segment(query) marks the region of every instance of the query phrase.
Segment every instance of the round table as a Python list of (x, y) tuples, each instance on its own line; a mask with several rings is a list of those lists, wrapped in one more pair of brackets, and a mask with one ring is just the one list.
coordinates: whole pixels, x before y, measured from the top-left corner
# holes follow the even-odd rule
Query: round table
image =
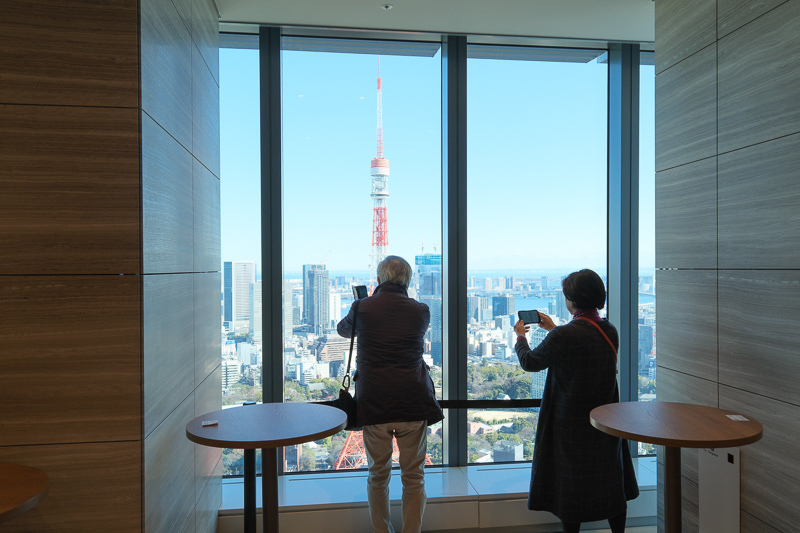
[(35, 507), (44, 496), (49, 482), (49, 476), (43, 471), (33, 467), (15, 464), (0, 463), (0, 523), (6, 521)]
[(622, 438), (665, 446), (665, 528), (667, 533), (681, 533), (681, 448), (716, 448), (737, 447), (753, 443), (761, 439), (763, 432), (762, 424), (751, 418), (732, 411), (706, 406), (682, 403), (653, 401), (649, 402), (625, 402), (603, 405), (592, 410), (590, 414), (591, 425), (606, 433)]
[[(346, 413), (330, 406), (308, 403), (267, 403), (239, 406), (212, 412), (199, 416), (186, 425), (186, 435), (189, 440), (209, 447), (244, 449), (244, 533), (256, 533), (256, 509), (255, 504), (256, 482), (255, 449), (262, 449), (262, 486), (263, 532), (278, 532), (278, 475), (277, 448), (321, 439), (338, 432), (346, 425)], [(202, 424), (214, 421), (212, 425)]]

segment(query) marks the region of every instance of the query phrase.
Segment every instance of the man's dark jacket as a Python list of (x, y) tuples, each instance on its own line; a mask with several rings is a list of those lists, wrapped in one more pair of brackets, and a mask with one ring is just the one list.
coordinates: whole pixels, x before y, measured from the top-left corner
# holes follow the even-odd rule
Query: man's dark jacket
[[(358, 348), (355, 381), (355, 395), (357, 403), (357, 420), (359, 426), (394, 422), (405, 422), (425, 420), (431, 425), (445, 418), (435, 396), (434, 387), (426, 364), (423, 360), (424, 338), (431, 317), (428, 306), (408, 297), (406, 288), (394, 283), (383, 283), (374, 290), (373, 295), (359, 301), (356, 325), (357, 344)], [(352, 306), (348, 314), (339, 322), (337, 328), (339, 335), (346, 338), (351, 336), (354, 314)]]

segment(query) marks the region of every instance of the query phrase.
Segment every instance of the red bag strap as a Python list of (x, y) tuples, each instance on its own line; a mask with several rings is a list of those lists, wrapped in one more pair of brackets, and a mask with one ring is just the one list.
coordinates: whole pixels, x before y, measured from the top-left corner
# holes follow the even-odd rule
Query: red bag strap
[(594, 326), (601, 334), (605, 339), (611, 347), (613, 351), (615, 356), (615, 361), (617, 358), (617, 351), (612, 342), (606, 334), (600, 327), (597, 323), (590, 319), (585, 317), (576, 317), (577, 319), (584, 320), (588, 322)]

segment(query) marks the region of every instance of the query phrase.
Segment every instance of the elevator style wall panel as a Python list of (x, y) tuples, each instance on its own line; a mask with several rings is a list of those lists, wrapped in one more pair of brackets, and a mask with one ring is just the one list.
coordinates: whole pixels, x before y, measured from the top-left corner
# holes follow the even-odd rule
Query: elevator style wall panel
[(0, 447), (0, 461), (29, 465), (47, 472), (49, 479), (47, 492), (39, 504), (30, 511), (2, 524), (2, 533), (109, 532), (141, 532), (141, 481), (142, 475), (141, 452), (141, 441), (48, 445), (42, 446)]
[(145, 519), (145, 531), (162, 532), (182, 531), (190, 522), (194, 531), (194, 511), (196, 499), (195, 495), (193, 443), (185, 437), (185, 426), (194, 416), (194, 400), (192, 396), (184, 400), (144, 441), (144, 493), (146, 514)]
[(800, 390), (792, 376), (800, 376), (800, 358), (797, 353), (800, 342), (800, 330), (797, 326), (797, 303), (800, 298), (800, 271), (720, 271), (719, 279), (720, 315), (719, 333), (720, 339), (720, 383), (800, 406)]
[(785, 0), (717, 0), (718, 27), (718, 37), (721, 38), (750, 22), (779, 5), (787, 1)]
[(716, 38), (716, 0), (673, 0), (668, 2), (655, 2), (656, 17), (659, 22), (656, 26), (656, 41), (663, 44), (655, 48), (656, 66), (656, 72), (660, 72), (683, 60), (714, 42)]
[(716, 45), (712, 44), (656, 76), (656, 170), (663, 170), (716, 155), (717, 115), (717, 106)]
[(780, 6), (719, 41), (719, 151), (722, 153), (800, 131), (800, 74), (800, 2), (792, 1)]
[[(216, 369), (220, 366), (221, 353), (220, 295), (221, 275), (217, 273), (211, 273), (193, 274), (194, 294), (194, 388), (201, 383)], [(221, 387), (217, 392), (221, 392)]]
[(0, 276), (0, 343), (3, 347), (0, 363), (0, 374), (3, 378), (0, 412), (4, 413), (0, 435), (0, 446), (98, 441), (133, 440), (141, 438), (139, 313), (140, 291), (139, 278), (134, 276)]
[(656, 252), (656, 265), (660, 268), (715, 268), (717, 264), (717, 157), (712, 157), (707, 159), (658, 172), (656, 178), (656, 241), (658, 245)]
[[(0, 274), (115, 274), (140, 272), (140, 258), (138, 113), (134, 110), (120, 109), (57, 107), (26, 105), (0, 105), (0, 137), (4, 146), (0, 153), (0, 249), (7, 251), (0, 263)], [(3, 69), (0, 80), (7, 75)]]
[(720, 386), (720, 407), (740, 412), (758, 420), (764, 426), (764, 435), (761, 441), (741, 448), (741, 510), (781, 531), (796, 531), (800, 518), (800, 486), (797, 482), (800, 477), (800, 464), (797, 460), (800, 449), (800, 421), (796, 415), (798, 406), (725, 386)]
[(194, 114), (193, 129), (193, 155), (216, 176), (220, 176), (220, 145), (219, 88), (210, 71), (197, 49), (193, 48), (192, 59), (193, 73), (192, 96)]
[(740, 512), (740, 533), (783, 533), (772, 527), (746, 512)]
[(656, 275), (658, 297), (656, 301), (656, 316), (665, 318), (658, 321), (657, 363), (659, 368), (664, 367), (710, 380), (717, 381), (717, 272), (711, 271), (657, 270)]
[(219, 482), (208, 485), (198, 500), (195, 513), (196, 523), (196, 533), (217, 533), (217, 521), (222, 493), (221, 473), (222, 471), (220, 459), (220, 471)]
[(0, 16), (4, 22), (0, 37), (0, 48), (3, 52), (2, 71), (0, 78), (0, 103), (69, 106), (87, 106), (136, 108), (138, 104), (138, 4), (136, 0), (110, 0), (106, 2), (88, 2), (80, 0), (56, 0), (32, 2), (28, 0), (4, 0), (0, 5)]
[(800, 182), (797, 178), (797, 170), (800, 166), (800, 133), (718, 156), (719, 158), (719, 257), (720, 268), (761, 268), (768, 269), (797, 268), (800, 263)]
[(147, 115), (142, 113), (142, 183), (143, 255), (144, 273), (191, 272), (193, 267), (194, 216), (193, 205), (193, 176), (191, 155)]
[(219, 271), (221, 266), (221, 235), (220, 202), (220, 180), (217, 178), (195, 159), (192, 160), (193, 176), (193, 224), (194, 228), (193, 247), (193, 271), (200, 272)]
[(141, 49), (142, 109), (188, 150), (191, 150), (192, 136), (192, 46), (190, 35), (178, 12), (171, 1), (163, 0), (141, 0)]
[(193, 274), (143, 275), (144, 297), (143, 301), (144, 333), (144, 418), (145, 436), (149, 435), (179, 404), (189, 397), (194, 389), (194, 307)]

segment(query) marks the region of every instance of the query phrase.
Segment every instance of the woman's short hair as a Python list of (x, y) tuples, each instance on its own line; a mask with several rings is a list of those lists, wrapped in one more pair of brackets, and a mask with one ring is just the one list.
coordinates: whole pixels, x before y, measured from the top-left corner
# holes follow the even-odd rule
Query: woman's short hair
[(377, 275), (380, 279), (382, 283), (390, 282), (402, 285), (406, 290), (409, 286), (413, 272), (409, 263), (401, 257), (392, 255), (382, 260), (377, 267)]
[(589, 269), (584, 269), (572, 273), (562, 281), (562, 287), (564, 295), (578, 309), (601, 309), (605, 307), (606, 293), (605, 288), (602, 280), (598, 274)]

